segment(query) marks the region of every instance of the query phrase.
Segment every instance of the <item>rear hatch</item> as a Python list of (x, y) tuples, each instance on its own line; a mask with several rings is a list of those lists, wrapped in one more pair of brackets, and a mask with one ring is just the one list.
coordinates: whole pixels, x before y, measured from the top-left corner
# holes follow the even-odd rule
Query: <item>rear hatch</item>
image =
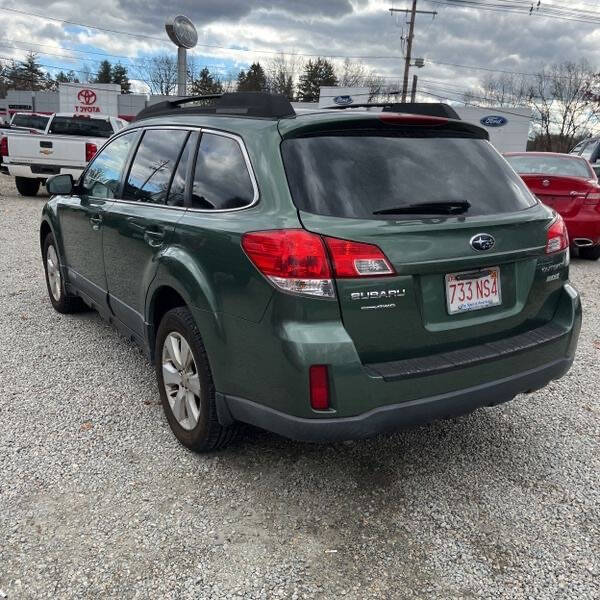
[(561, 281), (547, 283), (537, 267), (550, 261), (562, 261), (564, 257), (549, 257), (545, 251), (549, 227), (554, 218), (552, 212), (538, 203), (523, 183), (490, 145), (484, 130), (467, 124), (439, 119), (377, 117), (366, 116), (341, 122), (330, 121), (283, 131), (282, 153), (291, 193), (305, 229), (325, 236), (375, 245), (383, 251), (394, 272), (390, 275), (335, 279), (343, 322), (364, 363), (399, 360), (485, 343), (535, 328), (552, 319), (560, 291)]

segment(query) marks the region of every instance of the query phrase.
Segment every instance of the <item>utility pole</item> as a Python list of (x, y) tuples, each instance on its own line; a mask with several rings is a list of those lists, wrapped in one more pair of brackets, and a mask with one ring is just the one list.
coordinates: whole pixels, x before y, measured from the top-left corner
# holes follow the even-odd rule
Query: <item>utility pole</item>
[(416, 16), (418, 14), (430, 14), (435, 17), (437, 15), (437, 11), (425, 11), (417, 10), (417, 0), (412, 0), (412, 9), (401, 9), (391, 8), (389, 9), (391, 14), (398, 12), (410, 13), (409, 30), (409, 34), (407, 40), (407, 46), (403, 79), (402, 98), (402, 103), (406, 102), (408, 87), (408, 82), (412, 50), (412, 46), (414, 35), (414, 31)]
[(413, 79), (411, 93), (411, 103), (415, 103), (416, 102), (416, 98), (417, 86), (418, 77), (415, 73), (415, 75), (413, 75)]

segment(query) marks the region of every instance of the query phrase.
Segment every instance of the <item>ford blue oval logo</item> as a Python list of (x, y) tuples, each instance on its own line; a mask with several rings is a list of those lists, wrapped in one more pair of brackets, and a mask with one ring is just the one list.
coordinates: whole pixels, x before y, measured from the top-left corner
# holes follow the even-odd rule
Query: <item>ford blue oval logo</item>
[(485, 233), (479, 233), (472, 237), (470, 241), (470, 244), (474, 250), (479, 251), (486, 251), (492, 249), (495, 245), (495, 241), (494, 237), (489, 234)]
[(479, 120), (481, 124), (487, 127), (501, 127), (507, 124), (508, 120), (505, 117), (496, 115), (490, 115), (484, 117)]
[(335, 104), (340, 105), (349, 105), (353, 103), (353, 98), (349, 95), (339, 95), (341, 96), (336, 96), (333, 100)]

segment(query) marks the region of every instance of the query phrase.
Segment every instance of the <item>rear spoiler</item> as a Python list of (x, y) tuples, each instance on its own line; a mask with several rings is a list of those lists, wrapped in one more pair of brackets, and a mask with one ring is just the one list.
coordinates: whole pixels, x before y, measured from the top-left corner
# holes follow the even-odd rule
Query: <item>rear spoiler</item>
[(399, 113), (388, 111), (376, 113), (372, 112), (359, 112), (345, 111), (340, 115), (329, 113), (329, 118), (304, 119), (300, 118), (279, 122), (279, 130), (283, 139), (324, 135), (360, 135), (395, 134), (407, 137), (454, 137), (489, 140), (489, 134), (487, 130), (474, 124), (459, 120), (436, 116)]

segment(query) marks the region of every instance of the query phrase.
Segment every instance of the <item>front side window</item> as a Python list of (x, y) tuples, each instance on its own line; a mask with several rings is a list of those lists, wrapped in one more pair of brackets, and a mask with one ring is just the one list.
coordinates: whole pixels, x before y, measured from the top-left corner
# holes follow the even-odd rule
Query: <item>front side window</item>
[(82, 184), (83, 194), (94, 197), (112, 199), (118, 194), (121, 180), (132, 144), (136, 138), (136, 132), (131, 132), (117, 138), (106, 146), (94, 159), (85, 173)]
[(170, 130), (150, 129), (145, 132), (132, 163), (122, 199), (146, 202), (157, 204), (165, 204), (169, 190), (169, 186), (174, 169), (189, 132), (182, 130)]
[(254, 200), (254, 190), (246, 162), (239, 143), (234, 139), (220, 135), (208, 133), (203, 133), (197, 156), (192, 194), (192, 207), (197, 209), (218, 210), (241, 208), (250, 205)]

